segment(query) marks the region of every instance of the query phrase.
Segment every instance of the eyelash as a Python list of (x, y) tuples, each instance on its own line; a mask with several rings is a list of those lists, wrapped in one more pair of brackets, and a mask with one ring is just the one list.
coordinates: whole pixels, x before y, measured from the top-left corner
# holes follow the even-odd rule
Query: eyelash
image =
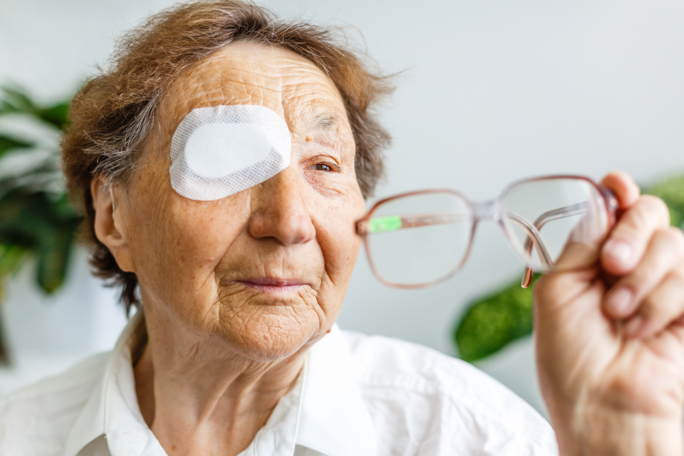
[[(327, 164), (323, 163), (319, 163), (311, 166), (310, 169), (313, 169), (317, 171), (321, 171), (332, 172), (333, 170), (331, 166)], [(329, 169), (322, 169), (320, 168), (325, 167)]]
[[(340, 172), (340, 168), (337, 164), (322, 162), (318, 162), (320, 163), (315, 163), (308, 167), (308, 169), (316, 171), (329, 172)], [(326, 169), (322, 169), (323, 167), (328, 168)]]

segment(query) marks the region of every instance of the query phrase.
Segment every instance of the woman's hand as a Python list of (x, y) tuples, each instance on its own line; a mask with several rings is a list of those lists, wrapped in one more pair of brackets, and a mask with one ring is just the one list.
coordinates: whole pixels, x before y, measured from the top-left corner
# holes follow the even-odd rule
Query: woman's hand
[(541, 387), (558, 437), (561, 454), (684, 455), (684, 233), (669, 224), (669, 212), (662, 200), (649, 196), (639, 196), (639, 189), (629, 176), (616, 173), (607, 176), (602, 183), (615, 193), (619, 201), (621, 214), (609, 237), (600, 245), (570, 245), (560, 260), (567, 263), (584, 262), (593, 257), (599, 265), (591, 270), (550, 274), (540, 279), (535, 286), (535, 317), (537, 361)]

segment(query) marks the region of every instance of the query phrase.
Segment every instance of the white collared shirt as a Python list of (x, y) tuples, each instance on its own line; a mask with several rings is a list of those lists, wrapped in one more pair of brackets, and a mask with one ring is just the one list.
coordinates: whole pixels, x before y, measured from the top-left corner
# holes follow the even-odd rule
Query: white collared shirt
[[(371, 337), (341, 331), (336, 326), (331, 333), (309, 350), (303, 371), (293, 389), (281, 399), (267, 422), (241, 456), (297, 456), (520, 455), (556, 455), (557, 451), (554, 434), (548, 423), (529, 406), (504, 387), (472, 366), (422, 346), (383, 337)], [(112, 352), (94, 356), (60, 375), (40, 381), (0, 401), (0, 456), (166, 456), (165, 452), (143, 419), (136, 396), (131, 353), (144, 333), (144, 319), (140, 311), (125, 329)]]

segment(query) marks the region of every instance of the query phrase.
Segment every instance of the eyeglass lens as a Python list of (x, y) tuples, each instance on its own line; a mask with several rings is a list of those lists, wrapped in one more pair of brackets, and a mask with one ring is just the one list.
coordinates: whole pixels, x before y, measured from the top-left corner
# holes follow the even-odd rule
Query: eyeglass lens
[(427, 284), (442, 278), (458, 268), (468, 249), (473, 223), (473, 215), (469, 204), (457, 195), (446, 193), (428, 193), (402, 197), (388, 201), (378, 207), (369, 220), (369, 236), (367, 245), (369, 257), (377, 275), (386, 282), (409, 286)]
[(502, 199), (502, 220), (513, 248), (527, 265), (537, 271), (548, 271), (554, 268), (568, 241), (593, 242), (602, 237), (606, 230), (607, 216), (602, 197), (596, 187), (590, 182), (579, 179), (566, 179), (557, 178), (535, 180), (521, 183), (512, 187)]

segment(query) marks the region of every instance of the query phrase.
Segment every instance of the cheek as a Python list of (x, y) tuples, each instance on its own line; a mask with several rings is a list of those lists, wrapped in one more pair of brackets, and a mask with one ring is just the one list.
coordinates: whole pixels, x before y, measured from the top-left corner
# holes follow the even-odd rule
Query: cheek
[(217, 265), (234, 240), (243, 229), (247, 216), (249, 192), (243, 192), (220, 201), (210, 202), (198, 202), (186, 199), (174, 193), (158, 199), (156, 204), (151, 201), (145, 206), (147, 210), (138, 211), (138, 233), (134, 238), (138, 242), (132, 246), (141, 287), (167, 301), (171, 298), (195, 294), (193, 301), (213, 301), (216, 295), (216, 282), (212, 276)]
[(343, 296), (348, 284), (362, 244), (362, 238), (356, 234), (355, 222), (363, 216), (366, 210), (360, 192), (357, 196), (350, 196), (342, 199), (322, 201), (316, 204), (316, 211), (314, 215), (314, 222), (316, 226), (318, 240), (324, 257), (326, 272), (337, 293)]

